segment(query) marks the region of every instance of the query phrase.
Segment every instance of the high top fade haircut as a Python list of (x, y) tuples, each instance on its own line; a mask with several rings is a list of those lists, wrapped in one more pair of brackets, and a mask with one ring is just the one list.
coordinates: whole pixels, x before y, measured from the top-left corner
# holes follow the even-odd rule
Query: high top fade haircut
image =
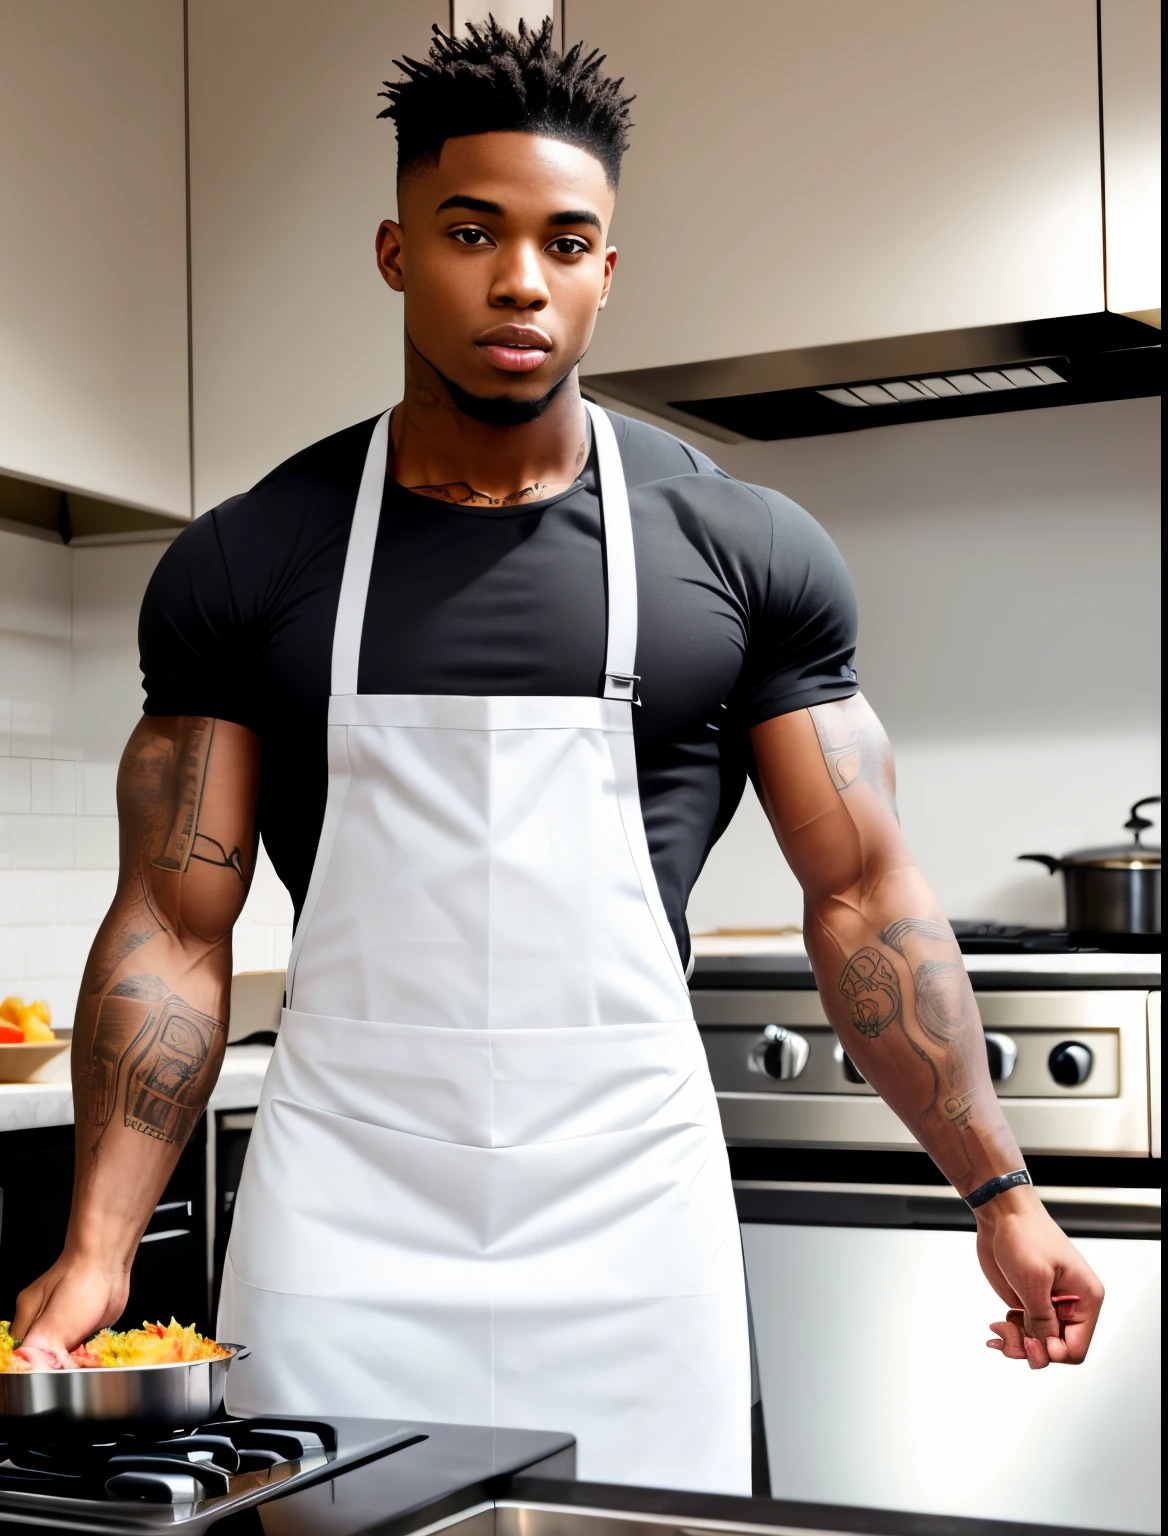
[(520, 132), (553, 138), (582, 148), (602, 162), (610, 189), (616, 190), (630, 127), (629, 107), (634, 97), (621, 97), (623, 82), (600, 73), (605, 58), (596, 49), (586, 55), (580, 42), (561, 55), (553, 51), (551, 16), (533, 31), (521, 19), (515, 35), (501, 28), (492, 17), (457, 38), (446, 35), (436, 23), (428, 60), (394, 59), (404, 78), (383, 82), (390, 105), (377, 116), (394, 120), (397, 138), (399, 183), (413, 168), (436, 163), (447, 139), (493, 132)]

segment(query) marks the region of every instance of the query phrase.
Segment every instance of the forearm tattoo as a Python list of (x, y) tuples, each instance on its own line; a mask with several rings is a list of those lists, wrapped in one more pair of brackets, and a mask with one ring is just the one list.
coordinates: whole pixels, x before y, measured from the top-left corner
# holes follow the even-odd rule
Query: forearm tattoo
[(123, 978), (99, 1003), (85, 1080), (89, 1122), (104, 1131), (121, 1101), (124, 1126), (163, 1142), (184, 1145), (200, 1114), (208, 1089), (207, 1068), (217, 1060), (226, 1039), (226, 1023), (204, 1014), (174, 994), (160, 977), (144, 973)]
[[(877, 937), (907, 964), (912, 982), (912, 1002), (907, 1008), (892, 959), (874, 946), (861, 947), (845, 962), (838, 988), (846, 1000), (850, 1020), (859, 1033), (873, 1041), (894, 1023), (926, 1070), (931, 1090), (916, 1118), (916, 1128), (922, 1133), (936, 1116), (962, 1133), (968, 1129), (978, 1097), (969, 1084), (969, 1053), (979, 1048), (981, 1037), (973, 995), (956, 940), (947, 924), (928, 919), (904, 918), (884, 928)], [(968, 1148), (961, 1148), (969, 1168), (973, 1165)]]

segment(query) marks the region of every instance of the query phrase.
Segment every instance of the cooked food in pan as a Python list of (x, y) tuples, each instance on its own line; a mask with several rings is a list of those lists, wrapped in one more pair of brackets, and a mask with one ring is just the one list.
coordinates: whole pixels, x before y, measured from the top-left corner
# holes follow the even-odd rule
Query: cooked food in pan
[(104, 1329), (68, 1354), (58, 1358), (33, 1347), (16, 1347), (7, 1322), (0, 1322), (0, 1372), (23, 1373), (38, 1370), (102, 1369), (162, 1365), (228, 1357), (232, 1352), (198, 1333), (192, 1325), (182, 1326), (173, 1317), (168, 1325), (145, 1323), (142, 1328), (118, 1332)]

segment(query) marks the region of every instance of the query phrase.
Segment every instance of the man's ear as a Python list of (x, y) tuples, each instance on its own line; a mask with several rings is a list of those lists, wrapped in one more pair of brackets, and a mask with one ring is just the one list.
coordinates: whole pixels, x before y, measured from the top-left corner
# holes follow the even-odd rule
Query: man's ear
[(606, 306), (618, 254), (616, 247), (608, 247), (605, 253), (605, 272), (598, 307), (598, 311)]
[(378, 269), (386, 283), (397, 292), (404, 292), (404, 274), (402, 264), (404, 234), (400, 225), (390, 220), (386, 220), (378, 228), (375, 243)]

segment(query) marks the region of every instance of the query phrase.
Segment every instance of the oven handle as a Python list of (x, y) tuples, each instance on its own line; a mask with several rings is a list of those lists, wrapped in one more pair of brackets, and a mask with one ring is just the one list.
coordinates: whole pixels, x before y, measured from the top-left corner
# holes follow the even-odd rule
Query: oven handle
[[(974, 1216), (952, 1190), (940, 1187), (892, 1185), (818, 1184), (743, 1180), (734, 1185), (740, 1222), (747, 1223), (923, 1230), (975, 1231)], [(1161, 1224), (1159, 1190), (1048, 1188), (1039, 1190), (1053, 1218), (1071, 1237), (1103, 1237), (1159, 1240)]]

